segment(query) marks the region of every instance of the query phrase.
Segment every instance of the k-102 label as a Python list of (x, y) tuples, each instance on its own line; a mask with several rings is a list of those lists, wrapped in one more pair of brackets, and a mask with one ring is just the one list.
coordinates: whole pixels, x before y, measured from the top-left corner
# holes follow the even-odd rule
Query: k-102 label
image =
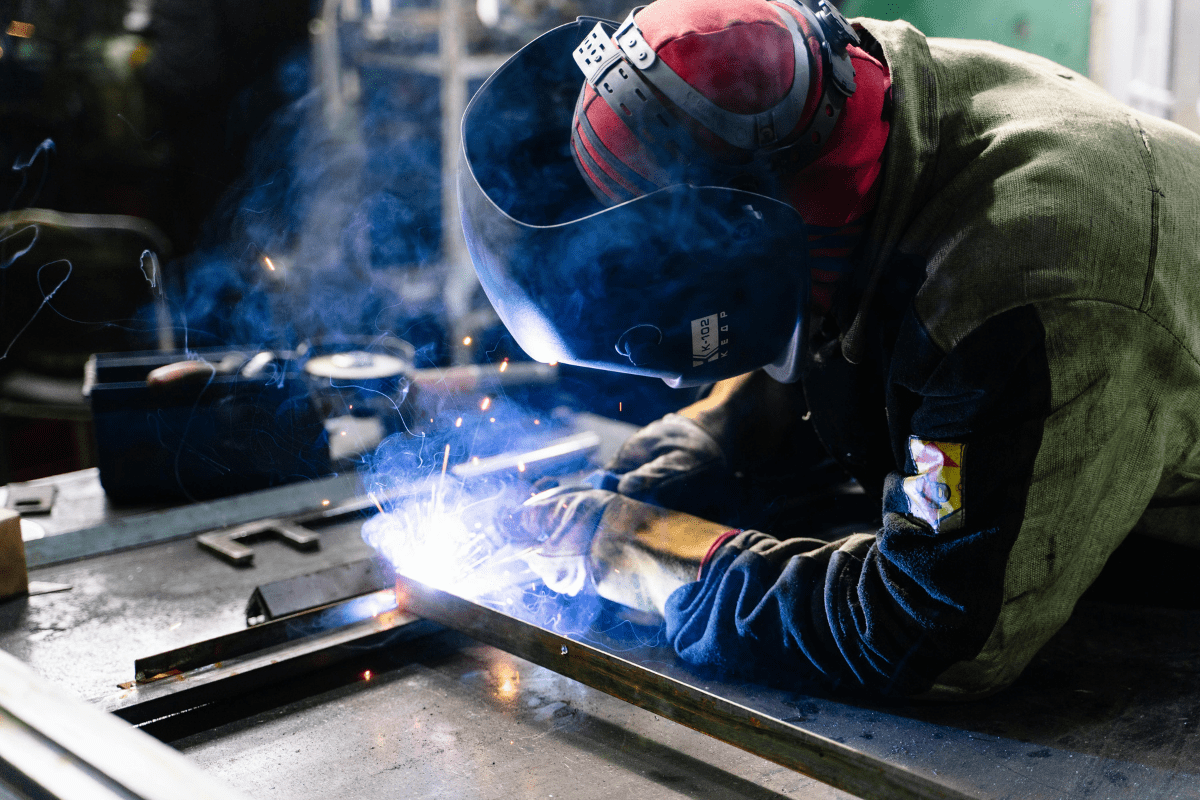
[(729, 337), (728, 315), (725, 311), (718, 314), (710, 315), (693, 320), (691, 324), (693, 355), (693, 366), (697, 367), (728, 355)]

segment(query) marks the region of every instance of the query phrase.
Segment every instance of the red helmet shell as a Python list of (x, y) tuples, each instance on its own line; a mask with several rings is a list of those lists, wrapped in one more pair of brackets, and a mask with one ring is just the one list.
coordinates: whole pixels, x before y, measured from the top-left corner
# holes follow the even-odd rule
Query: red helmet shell
[[(689, 85), (724, 110), (739, 114), (757, 114), (778, 104), (790, 90), (794, 73), (793, 36), (772, 6), (783, 9), (797, 20), (810, 56), (809, 82), (804, 110), (794, 128), (779, 139), (785, 143), (809, 124), (819, 102), (824, 79), (819, 41), (806, 18), (783, 3), (769, 3), (762, 0), (658, 0), (637, 13), (636, 21), (650, 47)], [(576, 110), (571, 140), (583, 175), (599, 199), (610, 204), (620, 202), (674, 182), (663, 167), (590, 84), (585, 82)], [(734, 164), (748, 159), (749, 153), (730, 146), (679, 110), (677, 115), (700, 145), (718, 159)]]

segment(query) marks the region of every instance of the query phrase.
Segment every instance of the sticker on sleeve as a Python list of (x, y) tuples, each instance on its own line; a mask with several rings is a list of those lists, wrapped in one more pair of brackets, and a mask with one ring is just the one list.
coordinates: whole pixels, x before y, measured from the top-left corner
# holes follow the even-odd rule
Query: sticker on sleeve
[(909, 438), (909, 449), (917, 474), (903, 479), (903, 489), (909, 500), (909, 514), (927, 523), (936, 531), (951, 530), (961, 527), (963, 514), (962, 466), (965, 444), (928, 441), (913, 437)]

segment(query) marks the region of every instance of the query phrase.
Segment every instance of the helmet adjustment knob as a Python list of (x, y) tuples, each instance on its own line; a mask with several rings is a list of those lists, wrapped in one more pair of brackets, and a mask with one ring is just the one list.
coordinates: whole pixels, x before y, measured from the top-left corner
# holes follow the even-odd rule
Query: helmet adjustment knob
[(662, 342), (663, 336), (659, 328), (650, 324), (639, 324), (628, 329), (619, 337), (615, 347), (616, 351), (630, 360), (634, 366), (642, 366), (647, 364), (654, 349)]

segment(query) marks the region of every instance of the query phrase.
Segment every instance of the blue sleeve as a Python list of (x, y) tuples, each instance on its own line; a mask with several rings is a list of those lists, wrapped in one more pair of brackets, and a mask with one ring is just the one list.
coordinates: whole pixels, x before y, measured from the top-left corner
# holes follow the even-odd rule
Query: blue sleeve
[(896, 343), (904, 357), (892, 363), (886, 403), (898, 467), (884, 481), (882, 528), (829, 543), (807, 538), (781, 539), (751, 530), (729, 540), (708, 562), (699, 581), (680, 588), (668, 600), (666, 616), (668, 636), (682, 659), (734, 671), (761, 680), (793, 686), (813, 679), (885, 694), (914, 695), (930, 690), (938, 676), (955, 662), (973, 658), (982, 648), (1000, 613), (1007, 560), (1022, 524), (1032, 470), (1048, 408), (1048, 375), (1042, 329), (1034, 311), (1025, 307), (988, 322), (947, 355), (935, 350), (919, 325)]

